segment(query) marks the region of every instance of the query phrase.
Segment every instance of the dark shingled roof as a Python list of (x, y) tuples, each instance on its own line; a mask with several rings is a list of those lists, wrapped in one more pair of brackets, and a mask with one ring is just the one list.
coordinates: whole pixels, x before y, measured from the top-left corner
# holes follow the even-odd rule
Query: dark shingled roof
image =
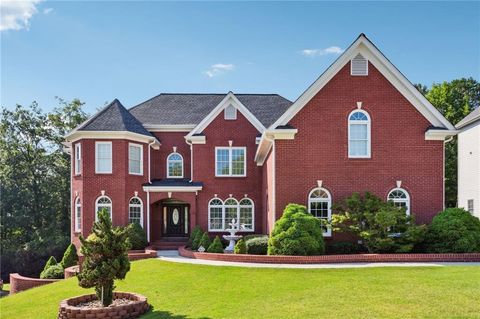
[[(177, 94), (163, 93), (134, 107), (129, 110), (131, 114), (144, 124), (155, 124), (159, 125), (176, 124), (190, 124), (197, 125), (225, 98), (226, 94)], [(234, 94), (240, 101), (266, 128), (277, 120), (288, 108), (292, 102), (276, 94)]]
[(108, 105), (101, 111), (80, 126), (77, 130), (84, 131), (126, 131), (149, 136), (152, 136), (135, 117), (131, 115), (118, 99), (116, 99)]
[(462, 128), (478, 120), (480, 120), (480, 107), (477, 107), (476, 109), (472, 111), (466, 116), (458, 123), (454, 126), (458, 129)]
[(189, 179), (155, 179), (150, 183), (146, 183), (142, 185), (147, 186), (156, 186), (177, 187), (183, 187), (194, 186), (198, 187), (199, 186), (203, 186), (203, 182), (190, 182)]

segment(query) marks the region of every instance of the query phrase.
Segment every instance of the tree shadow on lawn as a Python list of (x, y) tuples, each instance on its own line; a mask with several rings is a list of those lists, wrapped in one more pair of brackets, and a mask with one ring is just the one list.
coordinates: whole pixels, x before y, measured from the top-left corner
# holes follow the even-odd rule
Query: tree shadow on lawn
[(179, 314), (174, 314), (168, 311), (154, 310), (153, 306), (151, 306), (150, 310), (144, 315), (140, 318), (145, 319), (213, 319), (209, 317), (200, 317), (196, 318), (185, 315)]

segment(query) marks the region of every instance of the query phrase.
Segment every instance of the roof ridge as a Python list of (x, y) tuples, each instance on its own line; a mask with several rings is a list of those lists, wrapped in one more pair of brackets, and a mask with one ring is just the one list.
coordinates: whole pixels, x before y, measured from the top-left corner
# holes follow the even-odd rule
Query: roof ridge
[(71, 132), (75, 131), (80, 130), (89, 124), (95, 119), (99, 117), (100, 115), (104, 113), (117, 102), (121, 106), (125, 108), (117, 98), (113, 98), (115, 99), (100, 110), (100, 111), (93, 115), (88, 119), (82, 123)]

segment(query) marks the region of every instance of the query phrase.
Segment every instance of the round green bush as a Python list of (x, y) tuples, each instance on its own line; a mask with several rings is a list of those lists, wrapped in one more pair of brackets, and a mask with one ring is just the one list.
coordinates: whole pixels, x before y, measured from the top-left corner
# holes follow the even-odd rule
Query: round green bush
[(57, 262), (54, 256), (50, 256), (50, 257), (47, 261), (42, 272), (45, 271), (52, 266), (57, 264)]
[(199, 248), (200, 248), (201, 245), (205, 250), (206, 251), (211, 244), (211, 241), (207, 231), (202, 235), (198, 249)]
[(147, 236), (145, 231), (139, 223), (133, 223), (129, 225), (128, 226), (127, 231), (128, 237), (131, 247), (130, 249), (135, 250), (143, 250), (148, 244)]
[(67, 248), (60, 263), (64, 269), (72, 266), (77, 265), (78, 259), (76, 248), (73, 244), (70, 244)]
[(247, 254), (258, 255), (267, 255), (268, 249), (268, 240), (269, 240), (268, 236), (262, 235), (250, 238), (246, 240), (246, 252)]
[(325, 248), (322, 226), (320, 221), (307, 212), (306, 207), (298, 204), (289, 204), (285, 209), (281, 218), (276, 222), (268, 243), (268, 255), (299, 255), (303, 256), (312, 255), (319, 255), (324, 254)]
[(223, 245), (219, 236), (217, 235), (214, 240), (208, 248), (207, 251), (209, 253), (223, 253)]
[(457, 208), (448, 208), (434, 217), (431, 224), (428, 229), (426, 237), (426, 241), (425, 245), (427, 252), (436, 253), (463, 253), (480, 252), (480, 220), (463, 209)]
[(246, 254), (246, 244), (244, 240), (242, 239), (240, 239), (236, 244), (234, 248), (234, 253), (237, 254)]
[(63, 279), (64, 277), (64, 269), (61, 264), (57, 264), (49, 267), (47, 270), (43, 271), (42, 272), (40, 276), (41, 279)]
[(203, 234), (202, 228), (198, 225), (196, 226), (195, 226), (191, 233), (186, 245), (188, 247), (192, 247), (193, 242), (195, 238), (199, 233), (202, 234)]

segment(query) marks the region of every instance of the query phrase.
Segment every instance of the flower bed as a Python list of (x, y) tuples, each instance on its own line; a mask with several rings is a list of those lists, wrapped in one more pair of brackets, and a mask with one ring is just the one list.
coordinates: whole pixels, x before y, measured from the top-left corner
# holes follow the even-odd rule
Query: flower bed
[(14, 294), (28, 289), (56, 282), (62, 279), (46, 279), (34, 278), (22, 276), (17, 273), (13, 273), (9, 275), (10, 279), (10, 294)]
[(65, 319), (90, 318), (92, 319), (101, 318), (110, 318), (127, 319), (136, 318), (148, 311), (149, 307), (146, 297), (138, 294), (123, 292), (113, 292), (114, 299), (120, 299), (120, 298), (132, 300), (133, 302), (128, 304), (98, 308), (80, 308), (75, 305), (92, 301), (97, 299), (95, 294), (84, 295), (63, 300), (60, 304), (58, 319)]
[(414, 253), (402, 254), (360, 254), (338, 255), (302, 256), (256, 255), (234, 254), (203, 253), (191, 251), (183, 246), (178, 249), (180, 256), (197, 259), (236, 262), (263, 263), (294, 264), (317, 264), (340, 263), (360, 263), (383, 262), (480, 262), (480, 253), (471, 253), (457, 254), (453, 253), (445, 254), (430, 254), (422, 253), (418, 254)]

